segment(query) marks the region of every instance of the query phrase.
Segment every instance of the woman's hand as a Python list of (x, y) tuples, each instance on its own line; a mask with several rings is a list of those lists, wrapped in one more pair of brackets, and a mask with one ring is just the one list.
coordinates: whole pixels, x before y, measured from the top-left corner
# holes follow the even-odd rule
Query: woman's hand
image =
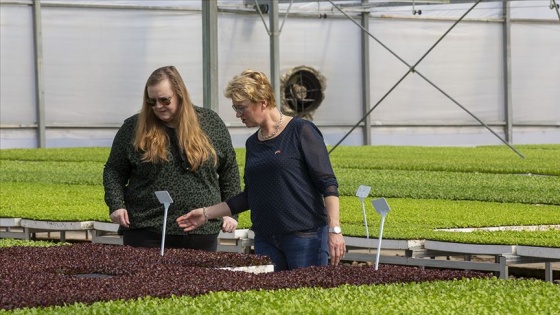
[(181, 229), (182, 228), (185, 232), (189, 232), (206, 223), (206, 218), (202, 208), (198, 208), (193, 210), (188, 213), (177, 218), (176, 221)]
[(338, 265), (345, 254), (346, 250), (344, 238), (342, 234), (329, 233), (328, 239), (329, 247), (330, 261), (331, 265)]
[(233, 218), (229, 216), (224, 216), (223, 219), (222, 231), (227, 232), (234, 232), (238, 225), (238, 221)]
[(110, 214), (110, 218), (113, 223), (116, 223), (126, 228), (129, 228), (130, 223), (127, 210), (123, 208), (116, 210)]

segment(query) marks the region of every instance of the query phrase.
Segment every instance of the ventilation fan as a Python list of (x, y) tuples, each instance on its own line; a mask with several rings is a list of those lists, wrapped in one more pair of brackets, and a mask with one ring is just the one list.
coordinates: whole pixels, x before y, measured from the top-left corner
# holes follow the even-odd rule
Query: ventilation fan
[(308, 119), (312, 119), (312, 114), (320, 105), (324, 98), (324, 90), (326, 86), (325, 79), (318, 71), (306, 66), (300, 66), (292, 69), (283, 75), (281, 79), (282, 107), (283, 112), (291, 116), (296, 116)]

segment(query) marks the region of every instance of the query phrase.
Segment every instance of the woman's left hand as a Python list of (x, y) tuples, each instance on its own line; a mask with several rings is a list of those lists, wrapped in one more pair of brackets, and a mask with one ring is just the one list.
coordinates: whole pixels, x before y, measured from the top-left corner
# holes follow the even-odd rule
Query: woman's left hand
[(227, 232), (231, 232), (235, 231), (238, 225), (238, 221), (229, 216), (224, 216), (223, 219), (222, 231)]
[(328, 233), (329, 252), (331, 265), (338, 265), (345, 254), (346, 250), (344, 238), (342, 234)]

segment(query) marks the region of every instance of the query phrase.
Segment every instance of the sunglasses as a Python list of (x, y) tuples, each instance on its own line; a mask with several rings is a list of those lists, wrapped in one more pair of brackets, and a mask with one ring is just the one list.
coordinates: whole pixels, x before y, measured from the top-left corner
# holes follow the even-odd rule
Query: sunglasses
[(243, 115), (248, 106), (234, 105), (232, 105), (233, 110), (237, 113), (241, 115)]
[(158, 102), (165, 106), (170, 105), (171, 102), (172, 96), (168, 97), (152, 98), (150, 98), (146, 99), (146, 103), (150, 106), (156, 106)]

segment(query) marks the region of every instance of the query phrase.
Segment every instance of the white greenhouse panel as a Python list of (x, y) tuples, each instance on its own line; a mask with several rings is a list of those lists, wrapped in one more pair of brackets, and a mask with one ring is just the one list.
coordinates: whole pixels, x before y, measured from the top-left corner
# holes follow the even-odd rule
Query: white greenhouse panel
[[(369, 31), (375, 38), (369, 38), (370, 107), (380, 103), (370, 115), (372, 144), (397, 145), (465, 145), (498, 144), (503, 143), (476, 120), (484, 121), (501, 137), (505, 137), (506, 107), (502, 10), (502, 1), (483, 2), (468, 14), (418, 65), (415, 72), (406, 75), (410, 65), (414, 65), (473, 3), (427, 5), (417, 1), (415, 9), (423, 9), (422, 15), (413, 15), (411, 6), (381, 6), (385, 1), (374, 0), (367, 6), (351, 5), (351, 1), (333, 1), (359, 23), (359, 12), (369, 12)], [(109, 146), (123, 120), (139, 111), (145, 82), (151, 71), (165, 65), (175, 65), (182, 75), (194, 103), (203, 107), (203, 77), (202, 18), (200, 1), (74, 1), (42, 0), (41, 4), (42, 66), (46, 147)], [(363, 125), (349, 132), (364, 115), (362, 100), (362, 71), (367, 68), (362, 63), (361, 29), (326, 1), (294, 1), (287, 19), (283, 20), (290, 3), (280, 3), (279, 61), (281, 74), (302, 66), (313, 68), (325, 78), (324, 100), (311, 116), (322, 132), (328, 145), (336, 144), (348, 133), (343, 145), (364, 145)], [(511, 16), (511, 98), (514, 144), (535, 143), (560, 143), (560, 88), (560, 51), (560, 25), (555, 11), (549, 8), (550, 0), (509, 1)], [(32, 4), (31, 0), (0, 0), (0, 90), (0, 148), (36, 147), (38, 118)], [(260, 17), (251, 6), (237, 0), (218, 0), (218, 112), (229, 128), (235, 147), (243, 147), (246, 139), (256, 129), (247, 129), (235, 116), (230, 101), (223, 96), (223, 89), (233, 76), (248, 68), (262, 71), (270, 75), (271, 54), (268, 16)], [(392, 56), (377, 40), (397, 54)], [(381, 101), (403, 76), (402, 82)], [(316, 13), (327, 14), (327, 18), (318, 18)]]

